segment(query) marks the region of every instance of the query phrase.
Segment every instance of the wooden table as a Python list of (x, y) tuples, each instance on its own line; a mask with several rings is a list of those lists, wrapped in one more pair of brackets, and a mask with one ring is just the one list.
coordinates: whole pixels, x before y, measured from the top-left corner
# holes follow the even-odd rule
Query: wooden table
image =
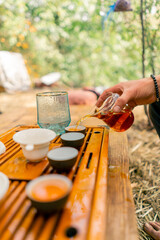
[[(27, 176), (25, 172), (21, 174), (22, 180), (11, 179), (9, 190), (0, 209), (0, 239), (3, 240), (13, 239), (18, 240), (24, 239), (29, 240), (47, 240), (51, 239), (56, 240), (65, 240), (69, 239), (84, 240), (99, 240), (103, 239), (110, 240), (134, 240), (138, 239), (137, 234), (134, 206), (130, 182), (128, 173), (129, 161), (127, 147), (127, 139), (125, 133), (118, 133), (102, 128), (99, 127), (95, 128), (88, 128), (84, 143), (79, 152), (76, 164), (68, 174), (64, 173), (73, 181), (73, 188), (66, 205), (61, 213), (56, 213), (49, 216), (45, 216), (39, 213), (32, 206), (30, 201), (26, 196), (25, 188), (27, 181), (22, 179)], [(6, 169), (13, 169), (13, 163), (16, 155), (16, 161), (24, 159), (21, 149), (18, 144), (13, 141), (12, 137), (15, 132), (28, 128), (29, 127), (16, 127), (0, 136), (0, 141), (4, 142), (7, 148), (7, 152), (0, 156), (0, 171), (6, 171)], [(55, 174), (54, 169), (47, 164), (42, 174)], [(60, 139), (56, 138), (52, 143), (50, 148), (61, 144)]]
[[(2, 114), (0, 114), (0, 134), (16, 126), (17, 125), (31, 125), (36, 124), (37, 120), (36, 101), (36, 93), (41, 92), (47, 91), (51, 91), (52, 90), (47, 88), (45, 89), (40, 89), (32, 90), (28, 92), (17, 93), (11, 94), (4, 93), (0, 93), (0, 112), (2, 112)], [(72, 105), (70, 106), (71, 118), (71, 123), (75, 123), (79, 118), (86, 114), (91, 110), (92, 106), (84, 105)], [(92, 125), (96, 125), (96, 121), (95, 123)], [(89, 126), (91, 122), (90, 120), (89, 124)]]
[[(128, 146), (126, 134), (109, 131), (105, 128), (88, 128), (88, 130), (84, 144), (79, 152), (77, 163), (68, 175), (73, 182), (73, 189), (62, 214), (54, 214), (48, 217), (40, 214), (31, 206), (31, 202), (26, 198), (25, 187), (28, 181), (24, 180), (10, 180), (10, 185), (9, 190), (0, 209), (0, 240), (14, 239), (17, 240), (25, 239), (30, 240), (47, 240), (51, 239), (55, 240), (68, 239), (85, 240), (99, 240), (103, 239), (110, 240), (137, 240), (137, 230), (133, 199), (129, 177), (128, 173), (129, 167)], [(40, 90), (34, 90), (30, 92), (9, 95), (4, 93), (0, 95), (1, 105), (0, 110), (4, 113), (0, 115), (0, 141), (4, 142), (7, 147), (7, 152), (0, 156), (0, 171), (3, 170), (6, 163), (13, 160), (16, 154), (22, 158), (22, 154), (19, 145), (13, 142), (12, 137), (15, 132), (26, 128), (27, 127), (14, 127), (18, 124), (27, 125), (36, 125), (36, 109), (35, 94)], [(72, 121), (74, 123), (92, 107), (89, 106), (70, 106)], [(47, 165), (42, 174), (54, 174), (54, 170)], [(69, 238), (65, 235), (75, 232), (71, 227), (77, 228), (77, 233), (75, 237)], [(92, 121), (87, 125), (92, 126), (100, 125), (96, 120)], [(61, 145), (58, 138), (51, 145), (51, 149), (55, 144)], [(7, 168), (11, 169), (9, 163)]]

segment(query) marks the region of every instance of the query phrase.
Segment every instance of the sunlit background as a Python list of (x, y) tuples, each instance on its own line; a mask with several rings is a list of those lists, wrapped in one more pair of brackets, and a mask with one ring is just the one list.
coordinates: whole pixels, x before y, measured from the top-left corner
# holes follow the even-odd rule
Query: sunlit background
[[(102, 20), (109, 8), (114, 2), (110, 0), (60, 0), (0, 0), (0, 51), (20, 52), (23, 56), (29, 74), (33, 84), (35, 80), (51, 72), (60, 72), (62, 82), (71, 87), (96, 86), (102, 85), (108, 86), (121, 81), (142, 78), (142, 28), (140, 14), (141, 16), (141, 0), (133, 0), (131, 2), (133, 11), (127, 12), (113, 12), (104, 22), (104, 26), (102, 29)], [(158, 30), (160, 23), (159, 19), (160, 15), (159, 0), (146, 0), (143, 6), (145, 39), (144, 45), (145, 49), (145, 72), (146, 76), (152, 72), (158, 73), (160, 62), (160, 33)]]

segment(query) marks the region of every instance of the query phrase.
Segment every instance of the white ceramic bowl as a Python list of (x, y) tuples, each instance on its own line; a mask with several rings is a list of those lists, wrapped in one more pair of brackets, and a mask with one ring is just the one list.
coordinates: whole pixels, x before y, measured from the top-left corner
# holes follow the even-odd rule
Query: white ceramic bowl
[(8, 178), (4, 173), (0, 172), (0, 203), (3, 199), (3, 198), (5, 195), (9, 187), (9, 179)]
[(56, 133), (55, 132), (51, 130), (45, 129), (33, 128), (35, 129), (31, 129), (23, 130), (15, 134), (14, 133), (13, 140), (18, 143), (19, 143), (22, 149), (23, 153), (27, 160), (34, 162), (38, 162), (43, 159), (46, 155), (48, 151), (50, 142), (52, 140), (56, 137)]

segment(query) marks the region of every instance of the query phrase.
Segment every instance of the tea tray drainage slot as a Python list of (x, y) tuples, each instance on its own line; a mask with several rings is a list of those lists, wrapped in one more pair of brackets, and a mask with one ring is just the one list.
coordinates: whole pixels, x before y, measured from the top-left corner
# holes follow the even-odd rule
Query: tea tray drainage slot
[(91, 160), (92, 158), (93, 153), (91, 152), (89, 155), (88, 160), (87, 167), (89, 170)]

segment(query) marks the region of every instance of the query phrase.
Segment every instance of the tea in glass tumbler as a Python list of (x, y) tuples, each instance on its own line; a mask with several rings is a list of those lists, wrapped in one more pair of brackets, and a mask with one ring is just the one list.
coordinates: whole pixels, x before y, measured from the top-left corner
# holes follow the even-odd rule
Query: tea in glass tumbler
[(66, 127), (70, 124), (71, 120), (70, 113), (68, 97), (68, 93), (64, 91), (55, 91), (51, 92), (47, 92), (41, 93), (36, 94), (37, 108), (37, 121), (38, 125), (42, 128), (46, 128), (52, 130), (56, 132), (56, 134), (61, 134), (65, 132), (65, 127)]

